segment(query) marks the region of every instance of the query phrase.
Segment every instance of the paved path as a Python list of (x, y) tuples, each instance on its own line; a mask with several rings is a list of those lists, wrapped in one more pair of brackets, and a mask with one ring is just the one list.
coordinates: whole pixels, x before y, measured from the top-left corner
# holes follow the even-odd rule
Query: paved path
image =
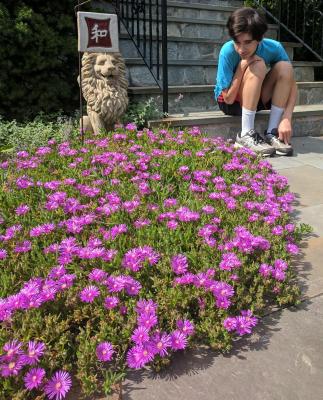
[(148, 370), (131, 373), (124, 385), (124, 400), (323, 400), (323, 137), (294, 138), (295, 155), (290, 158), (275, 158), (271, 160), (275, 168), (289, 179), (291, 191), (296, 193), (297, 199), (294, 215), (296, 219), (313, 226), (314, 230), (313, 234), (303, 245), (301, 255), (294, 260), (298, 269), (303, 292), (303, 301), (300, 306), (273, 312), (265, 317), (250, 337), (241, 339), (235, 343), (233, 351), (227, 356), (220, 355), (203, 348), (183, 354), (177, 354), (171, 367), (161, 375), (155, 375)]

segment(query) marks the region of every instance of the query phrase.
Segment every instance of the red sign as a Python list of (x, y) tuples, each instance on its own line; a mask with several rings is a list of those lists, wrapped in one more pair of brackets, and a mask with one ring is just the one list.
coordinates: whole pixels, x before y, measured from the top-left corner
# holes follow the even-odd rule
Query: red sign
[(104, 47), (111, 48), (112, 46), (110, 31), (110, 19), (96, 19), (85, 17), (86, 22), (88, 30), (88, 47)]

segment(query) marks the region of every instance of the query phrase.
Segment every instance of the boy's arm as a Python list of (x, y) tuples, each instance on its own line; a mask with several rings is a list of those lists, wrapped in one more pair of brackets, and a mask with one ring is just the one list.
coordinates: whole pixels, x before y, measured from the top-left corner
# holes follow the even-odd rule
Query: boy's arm
[[(248, 65), (245, 61), (246, 60), (242, 60), (238, 65), (236, 71), (232, 80), (231, 86), (227, 89), (224, 89), (222, 92), (223, 98), (226, 104), (233, 104), (236, 98), (239, 91), (240, 85), (246, 69), (247, 69)], [(243, 63), (241, 62), (244, 61)]]
[(279, 138), (287, 144), (291, 141), (290, 140), (292, 133), (292, 114), (296, 103), (297, 95), (297, 86), (295, 81), (294, 81), (286, 106), (285, 110), (278, 128), (279, 136)]

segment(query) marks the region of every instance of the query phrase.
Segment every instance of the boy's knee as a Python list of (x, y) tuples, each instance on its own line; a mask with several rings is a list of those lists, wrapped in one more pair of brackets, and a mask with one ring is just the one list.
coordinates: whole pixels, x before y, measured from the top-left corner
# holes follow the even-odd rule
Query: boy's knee
[(264, 79), (267, 73), (267, 68), (264, 61), (258, 61), (253, 63), (247, 68), (245, 73), (247, 78), (250, 77), (254, 77), (256, 76), (257, 78)]
[(294, 78), (294, 74), (292, 64), (286, 61), (279, 61), (281, 62), (277, 62), (273, 68), (275, 68), (277, 72), (277, 77), (280, 79), (286, 79), (293, 80)]

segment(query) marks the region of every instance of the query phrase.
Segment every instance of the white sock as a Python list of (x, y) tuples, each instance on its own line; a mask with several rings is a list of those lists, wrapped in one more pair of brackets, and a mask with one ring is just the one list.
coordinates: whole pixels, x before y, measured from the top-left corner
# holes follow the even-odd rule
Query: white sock
[(248, 132), (252, 129), (254, 129), (254, 123), (256, 112), (257, 111), (252, 111), (242, 107), (242, 124), (241, 137), (242, 137)]
[(284, 111), (284, 109), (276, 106), (272, 104), (271, 109), (269, 121), (267, 131), (267, 133), (271, 133), (272, 129), (278, 128), (278, 126), (279, 124)]

